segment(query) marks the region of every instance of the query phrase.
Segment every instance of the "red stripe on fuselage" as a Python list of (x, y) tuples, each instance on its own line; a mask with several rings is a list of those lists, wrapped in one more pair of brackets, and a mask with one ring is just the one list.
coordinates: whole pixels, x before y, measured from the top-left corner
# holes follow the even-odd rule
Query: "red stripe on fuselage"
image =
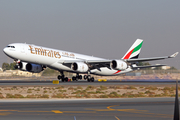
[(120, 70), (118, 70), (118, 71), (113, 74), (116, 74), (120, 72), (122, 71)]
[(133, 49), (123, 58), (125, 59), (129, 59), (130, 55), (131, 55), (134, 49)]

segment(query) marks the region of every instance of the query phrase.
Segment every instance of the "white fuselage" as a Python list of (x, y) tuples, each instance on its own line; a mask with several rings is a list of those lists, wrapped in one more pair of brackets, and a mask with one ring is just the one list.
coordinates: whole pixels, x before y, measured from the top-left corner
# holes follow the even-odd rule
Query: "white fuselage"
[[(68, 67), (62, 64), (65, 61), (71, 61), (75, 62), (81, 60), (85, 61), (92, 60), (106, 60), (106, 59), (90, 56), (74, 53), (60, 50), (38, 46), (30, 44), (18, 43), (13, 43), (15, 44), (10, 44), (7, 46), (15, 46), (13, 47), (7, 47), (3, 49), (4, 53), (10, 57), (17, 60), (22, 60), (20, 61), (31, 63), (43, 65), (56, 69), (60, 71), (76, 72), (77, 71), (73, 71), (70, 67)], [(92, 74), (101, 75), (105, 75), (109, 76), (112, 75), (116, 75), (132, 71), (132, 70), (128, 65), (128, 68), (122, 71), (118, 70), (110, 69), (106, 67), (101, 67), (101, 70), (95, 69), (91, 70), (90, 73)]]

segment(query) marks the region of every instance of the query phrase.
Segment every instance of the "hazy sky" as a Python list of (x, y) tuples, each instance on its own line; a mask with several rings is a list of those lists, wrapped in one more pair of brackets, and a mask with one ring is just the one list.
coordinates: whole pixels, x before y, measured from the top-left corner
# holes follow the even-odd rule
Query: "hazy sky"
[[(3, 53), (2, 49), (10, 43), (22, 42), (31, 43), (47, 47), (90, 55), (111, 59), (120, 58), (126, 53), (129, 48), (138, 37), (144, 40), (140, 56), (141, 58), (148, 57), (164, 56), (173, 54), (175, 52), (180, 51), (180, 1), (176, 0), (0, 0), (0, 42), (1, 40), (0, 49), (1, 47), (0, 56), (0, 68), (3, 62), (8, 62), (10, 59)], [(170, 65), (180, 69), (180, 53), (176, 58), (162, 61), (153, 62), (153, 64), (158, 63)]]

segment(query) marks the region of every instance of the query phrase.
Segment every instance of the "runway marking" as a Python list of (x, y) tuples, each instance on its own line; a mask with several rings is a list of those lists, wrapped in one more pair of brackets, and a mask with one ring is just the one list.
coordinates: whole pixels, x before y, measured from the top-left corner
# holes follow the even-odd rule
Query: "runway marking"
[[(153, 113), (149, 113), (148, 110), (144, 110), (130, 109), (114, 109), (111, 107), (120, 106), (118, 105), (111, 105), (113, 106), (109, 106), (104, 109), (97, 109), (85, 108), (85, 110), (83, 111), (61, 111), (57, 110), (43, 111), (34, 111), (22, 110), (24, 111), (20, 110), (0, 110), (0, 116), (5, 116), (11, 114), (16, 114), (16, 112), (21, 113), (34, 114), (38, 114), (39, 116), (39, 113), (43, 114), (43, 112), (46, 116), (48, 113), (59, 114), (72, 114), (70, 113), (75, 114), (89, 114), (87, 113), (91, 114), (98, 113), (97, 111), (101, 112), (102, 111), (119, 111), (131, 113), (134, 113), (135, 116), (139, 116), (137, 115), (149, 117), (154, 116), (163, 118), (166, 117), (172, 118), (173, 117), (172, 115), (164, 114)], [(119, 120), (120, 120), (119, 118), (115, 116), (116, 119)]]
[(63, 111), (63, 113), (96, 113), (96, 111)]
[[(104, 111), (115, 111), (126, 112), (130, 113), (143, 114), (147, 114), (148, 110), (144, 110), (130, 109), (114, 109), (111, 107), (121, 106), (119, 105), (113, 105), (106, 107), (108, 109), (99, 109), (85, 108), (85, 110), (86, 110), (101, 111), (99, 112)], [(120, 120), (118, 117), (115, 119)], [(152, 114), (151, 113), (151, 115), (152, 115)], [(115, 115), (115, 117), (116, 117), (116, 116)]]
[(111, 107), (120, 106), (118, 105), (114, 105), (112, 106), (108, 106), (107, 109), (112, 110), (116, 110), (111, 108)]
[(11, 114), (10, 112), (3, 112), (5, 113), (0, 113), (1, 116), (5, 116)]
[[(157, 117), (165, 117), (165, 116), (168, 116), (169, 117), (169, 115), (166, 114), (158, 114), (158, 113), (148, 113), (148, 110), (137, 110), (137, 109), (112, 109), (111, 107), (119, 106), (119, 105), (112, 105), (112, 106), (109, 106), (107, 108), (109, 111), (123, 111), (123, 112), (129, 112), (129, 113), (140, 113), (140, 114), (144, 114), (145, 115), (146, 114), (146, 115), (156, 115)], [(115, 117), (116, 117), (116, 116)], [(117, 119), (117, 118), (116, 119)]]
[(148, 110), (143, 110), (129, 109), (113, 109), (110, 107), (120, 106), (118, 105), (111, 105), (113, 106), (108, 106), (107, 109), (113, 111), (111, 110), (115, 111), (119, 111), (130, 112), (130, 111), (136, 113), (148, 112), (146, 111)]
[(121, 120), (119, 118), (115, 116), (116, 119), (119, 120)]
[(18, 111), (16, 110), (0, 110), (1, 111)]
[(111, 111), (108, 109), (97, 109), (87, 108), (84, 110), (88, 110), (99, 111)]
[(17, 110), (17, 112), (52, 112), (50, 111), (23, 111)]
[(64, 113), (58, 110), (51, 110), (52, 112), (57, 113)]

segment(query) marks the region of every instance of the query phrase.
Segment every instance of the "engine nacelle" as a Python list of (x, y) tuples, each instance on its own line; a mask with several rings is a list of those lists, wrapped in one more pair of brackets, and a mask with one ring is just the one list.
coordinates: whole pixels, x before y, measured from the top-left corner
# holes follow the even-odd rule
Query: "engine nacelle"
[(41, 73), (39, 72), (43, 71), (42, 65), (34, 64), (28, 63), (26, 66), (26, 70), (30, 72), (37, 73)]
[(19, 62), (16, 66), (15, 64), (15, 68), (18, 69), (23, 70), (21, 71), (26, 71), (35, 73), (39, 73), (39, 72), (43, 71), (43, 69), (42, 65), (35, 64), (23, 62)]
[(72, 63), (71, 68), (72, 70), (80, 72), (87, 72), (89, 68), (88, 65), (82, 62), (74, 62), (76, 63)]
[(26, 71), (26, 65), (29, 63), (24, 62), (20, 62), (14, 67), (21, 70), (23, 71)]
[(111, 65), (110, 63), (111, 68), (112, 68), (116, 70), (123, 70), (127, 69), (128, 66), (126, 62), (119, 60), (112, 60)]

